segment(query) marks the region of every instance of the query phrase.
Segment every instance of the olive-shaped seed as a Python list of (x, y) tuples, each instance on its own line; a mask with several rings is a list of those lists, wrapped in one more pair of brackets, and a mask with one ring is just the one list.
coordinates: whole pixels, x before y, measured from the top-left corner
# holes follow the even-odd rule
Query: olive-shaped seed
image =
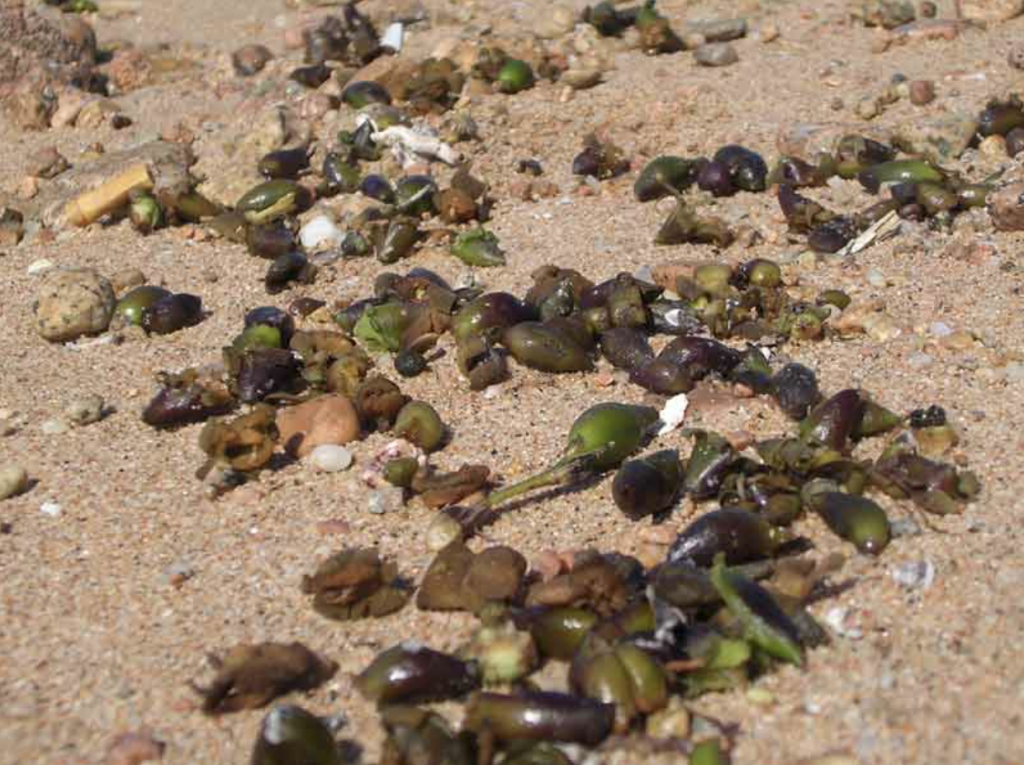
[(746, 510), (726, 507), (706, 513), (698, 518), (679, 534), (669, 551), (667, 560), (674, 563), (685, 562), (701, 567), (710, 566), (718, 554), (724, 554), (729, 565), (769, 558), (781, 541), (781, 536), (761, 516)]
[(394, 361), (394, 365), (397, 372), (403, 377), (409, 378), (417, 376), (427, 369), (427, 361), (421, 352), (409, 349), (404, 349), (397, 354)]
[(266, 178), (271, 179), (281, 178), (295, 180), (305, 170), (309, 168), (309, 159), (307, 149), (303, 147), (284, 149), (271, 152), (265, 155), (258, 161), (257, 171)]
[(660, 512), (668, 508), (675, 499), (682, 485), (683, 472), (678, 453), (673, 450), (665, 450), (646, 457), (625, 462), (619, 469), (612, 484), (612, 493), (616, 506), (628, 517), (635, 520)]
[(259, 324), (255, 324), (248, 327), (232, 341), (232, 346), (235, 350), (243, 352), (257, 348), (279, 348), (283, 347), (281, 332), (275, 327)]
[(415, 475), (419, 468), (418, 462), (414, 457), (392, 459), (384, 466), (383, 473), (384, 478), (390, 483), (395, 486), (406, 488), (410, 486)]
[(324, 721), (298, 706), (282, 705), (274, 708), (263, 719), (251, 759), (251, 765), (292, 765), (300, 762), (306, 765), (341, 765), (344, 761), (331, 730)]
[(697, 174), (697, 167), (693, 161), (674, 156), (661, 156), (650, 161), (644, 168), (634, 185), (634, 193), (638, 201), (643, 202), (652, 201), (684, 190), (693, 183)]
[(264, 325), (276, 328), (280, 334), (282, 347), (289, 345), (295, 330), (294, 318), (286, 312), (274, 306), (261, 306), (247, 312), (244, 318), (244, 326)]
[(889, 521), (885, 511), (876, 503), (868, 498), (839, 492), (825, 492), (814, 496), (814, 505), (819, 515), (836, 535), (854, 544), (858, 551), (876, 555), (881, 553), (889, 543), (891, 532)]
[(552, 692), (529, 692), (512, 695), (478, 692), (471, 699), (467, 707), (464, 722), (465, 729), (476, 732), (488, 731), (502, 741), (519, 740), (577, 743), (592, 747), (598, 745), (611, 733), (615, 715), (614, 706), (567, 694)]
[(577, 372), (592, 369), (592, 363), (588, 354), (569, 333), (545, 323), (535, 322), (522, 322), (505, 330), (502, 336), (502, 342), (516, 360), (526, 366), (546, 372)]
[(202, 320), (202, 300), (197, 296), (184, 293), (179, 293), (166, 296), (155, 302), (148, 310), (144, 311), (142, 319), (142, 326), (148, 333), (169, 334), (197, 324)]
[(498, 73), (497, 84), (498, 88), (502, 93), (513, 94), (532, 87), (534, 83), (534, 73), (529, 64), (522, 60), (510, 58), (506, 60)]
[(738, 191), (728, 167), (721, 162), (711, 161), (703, 165), (699, 172), (697, 179), (697, 185), (701, 190), (709, 192), (715, 197), (725, 197), (732, 196)]
[(385, 87), (374, 81), (358, 81), (348, 84), (342, 93), (342, 100), (352, 108), (361, 109), (371, 104), (376, 103), (390, 105), (392, 101), (391, 95)]
[(594, 613), (580, 608), (563, 607), (544, 610), (530, 617), (530, 630), (542, 655), (558, 660), (567, 661), (572, 658), (590, 630), (597, 623), (598, 618)]
[(383, 705), (394, 703), (414, 703), (443, 700), (459, 697), (479, 686), (481, 677), (475, 663), (469, 663), (411, 641), (396, 645), (378, 655), (368, 667), (355, 678), (354, 685), (363, 697), (370, 701)]
[(445, 427), (439, 415), (431, 405), (422, 401), (411, 401), (401, 408), (397, 416), (393, 430), (395, 434), (415, 444), (427, 452), (434, 451), (442, 442), (445, 436)]
[(249, 253), (255, 256), (273, 260), (296, 249), (297, 244), (294, 231), (279, 223), (267, 225), (253, 225), (248, 227), (245, 240)]
[(153, 285), (143, 285), (133, 289), (123, 296), (115, 306), (114, 315), (121, 318), (126, 325), (142, 326), (144, 315), (157, 302), (171, 295), (171, 292), (161, 287)]
[(753, 286), (764, 288), (776, 288), (782, 283), (782, 273), (778, 264), (770, 260), (759, 258), (745, 263), (742, 269), (748, 283)]
[(386, 204), (392, 204), (395, 200), (395, 194), (394, 189), (388, 180), (380, 175), (372, 174), (366, 176), (359, 185), (359, 191), (366, 196)]
[(780, 408), (790, 417), (797, 420), (804, 419), (810, 407), (817, 403), (820, 396), (816, 375), (812, 370), (805, 366), (794, 362), (787, 365), (775, 375), (772, 381), (773, 389), (773, 395)]
[(162, 208), (156, 198), (148, 194), (141, 194), (132, 199), (129, 210), (130, 219), (134, 228), (142, 234), (147, 234), (159, 227), (163, 220)]
[(766, 190), (767, 182), (768, 168), (763, 158), (755, 152), (742, 146), (736, 145), (729, 145), (719, 149), (714, 156), (713, 162), (720, 163), (727, 167), (734, 183), (738, 188), (750, 192), (758, 192)]

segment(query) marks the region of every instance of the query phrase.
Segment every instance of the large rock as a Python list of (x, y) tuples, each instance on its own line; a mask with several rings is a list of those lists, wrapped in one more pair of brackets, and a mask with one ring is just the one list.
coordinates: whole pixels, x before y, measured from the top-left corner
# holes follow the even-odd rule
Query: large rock
[(888, 128), (856, 122), (848, 123), (801, 123), (786, 125), (781, 128), (776, 140), (777, 149), (782, 155), (796, 157), (809, 161), (814, 161), (820, 152), (832, 152), (841, 138), (848, 134), (861, 135), (886, 144), (891, 143), (892, 135)]
[(958, 157), (968, 148), (976, 133), (978, 124), (974, 116), (967, 114), (955, 114), (931, 118), (913, 117), (893, 130), (893, 143), (907, 153), (917, 155), (937, 163), (943, 163)]
[(44, 278), (37, 295), (34, 307), (37, 330), (44, 339), (53, 342), (64, 342), (74, 340), (82, 336), (101, 333), (106, 330), (111, 320), (115, 305), (115, 295), (110, 282), (94, 270), (86, 268), (60, 268), (49, 272)]
[(104, 154), (92, 162), (75, 166), (47, 184), (37, 199), (32, 200), (33, 207), (26, 211), (26, 217), (40, 217), (43, 224), (48, 227), (58, 227), (64, 223), (64, 213), (67, 202), (82, 193), (98, 186), (139, 162), (146, 164), (154, 181), (154, 192), (158, 197), (169, 199), (190, 189), (193, 182), (189, 170), (195, 161), (191, 149), (186, 145), (161, 141), (154, 141), (132, 148)]
[(55, 82), (67, 83), (83, 86), (90, 83), (96, 59), (96, 39), (92, 28), (76, 14), (65, 14), (39, 3), (28, 7), (24, 0), (0, 0), (0, 78), (0, 99), (6, 99), (13, 91), (15, 85), (29, 82), (40, 88)]
[(960, 6), (963, 18), (970, 21), (989, 23), (997, 23), (1007, 21), (1024, 13), (1024, 0), (961, 0)]

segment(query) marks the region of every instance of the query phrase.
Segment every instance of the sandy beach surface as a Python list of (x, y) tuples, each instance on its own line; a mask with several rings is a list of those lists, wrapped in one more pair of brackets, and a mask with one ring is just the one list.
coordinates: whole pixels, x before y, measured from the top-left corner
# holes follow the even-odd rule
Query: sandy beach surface
[[(235, 244), (205, 238), (192, 226), (140, 235), (126, 221), (30, 239), (0, 255), (1, 407), (18, 427), (0, 440), (0, 461), (22, 465), (33, 481), (29, 490), (0, 504), (0, 763), (100, 763), (114, 735), (147, 726), (167, 745), (163, 763), (247, 763), (263, 711), (205, 717), (188, 682), (210, 677), (206, 656), (243, 642), (300, 641), (340, 663), (338, 675), (316, 691), (287, 698), (316, 712), (349, 716), (342, 735), (364, 746), (363, 762), (375, 762), (383, 737), (374, 709), (355, 692), (351, 676), (397, 639), (418, 638), (444, 651), (458, 648), (476, 624), (470, 615), (427, 613), (410, 606), (385, 619), (337, 623), (316, 615), (298, 584), (324, 557), (344, 546), (375, 546), (417, 581), (433, 557), (424, 535), (432, 512), (414, 501), (393, 515), (371, 515), (358, 470), (389, 438), (378, 434), (352, 445), (357, 468), (330, 475), (295, 462), (213, 502), (194, 473), (204, 460), (196, 442), (201, 425), (158, 433), (139, 419), (160, 371), (216, 362), (248, 309), (305, 295), (331, 301), (367, 296), (382, 266), (374, 259), (339, 261), (311, 284), (268, 298), (261, 282), (266, 265)], [(1024, 762), (1024, 655), (1019, 481), (1024, 467), (1023, 233), (997, 233), (985, 213), (972, 213), (947, 233), (916, 226), (849, 259), (802, 257), (804, 242), (789, 240), (773, 194), (743, 194), (715, 202), (716, 214), (759, 231), (760, 243), (732, 245), (721, 257), (736, 263), (758, 256), (782, 261), (798, 292), (845, 289), (856, 302), (880, 301), (903, 331), (884, 341), (864, 335), (788, 345), (784, 354), (817, 370), (824, 391), (859, 386), (899, 413), (939, 403), (962, 434), (954, 456), (979, 474), (984, 491), (962, 514), (923, 521), (906, 503), (879, 502), (920, 532), (898, 537), (879, 558), (859, 556), (814, 518), (800, 522), (819, 552), (844, 552), (843, 592), (812, 607), (818, 618), (842, 608), (844, 633), (810, 654), (805, 669), (786, 668), (756, 682), (768, 694), (756, 700), (741, 692), (703, 696), (691, 708), (738, 725), (734, 763), (780, 765), (840, 750), (862, 763), (1009, 764)], [(852, 21), (844, 2), (662, 0), (658, 8), (681, 28), (686, 20), (744, 16), (753, 31), (776, 25), (778, 40), (736, 40), (739, 63), (723, 68), (696, 67), (690, 52), (655, 57), (609, 42), (603, 83), (566, 96), (563, 86), (545, 82), (519, 96), (476, 95), (470, 107), (482, 140), (461, 145), (498, 199), (490, 225), (508, 254), (508, 266), (474, 273), (490, 289), (524, 293), (532, 270), (547, 263), (578, 269), (596, 281), (673, 259), (709, 257), (709, 247), (652, 245), (665, 206), (636, 203), (631, 186), (644, 161), (660, 154), (711, 155), (720, 145), (738, 141), (774, 160), (779, 129), (799, 123), (850, 121), (860, 97), (880, 93), (895, 75), (934, 81), (937, 98), (925, 107), (899, 100), (870, 123), (873, 127), (980, 109), (989, 98), (1024, 86), (1024, 73), (1007, 65), (1007, 51), (1024, 36), (1024, 16), (986, 29), (965, 28), (952, 40), (917, 40), (876, 53), (877, 31)], [(247, 177), (224, 149), (278, 103), (297, 105), (304, 95), (280, 84), (303, 55), (284, 43), (306, 14), (274, 0), (142, 2), (91, 19), (101, 47), (125, 41), (178, 63), (115, 100), (134, 123), (126, 129), (65, 127), (32, 133), (3, 122), (0, 187), (14, 203), (34, 151), (53, 145), (73, 164), (96, 141), (108, 152), (141, 144), (181, 125), (192, 132), (200, 170), (209, 177)], [(434, 461), (447, 468), (482, 461), (504, 481), (523, 476), (557, 456), (568, 426), (587, 405), (605, 400), (640, 402), (652, 397), (620, 378), (604, 388), (595, 374), (546, 375), (517, 366), (495, 396), (469, 392), (447, 344), (448, 355), (402, 389), (433, 404), (451, 429), (451, 443)], [(94, 268), (110, 277), (139, 268), (150, 282), (201, 295), (209, 317), (180, 333), (77, 347), (46, 343), (34, 329), (32, 302), (40, 277), (27, 271), (39, 259)], [(485, 542), (511, 545), (532, 559), (542, 551), (593, 548), (641, 554), (650, 522), (631, 523), (611, 503), (610, 476), (581, 490), (525, 504), (485, 531)], [(524, 35), (554, 6), (540, 0), (463, 3), (367, 0), (358, 7), (379, 23), (425, 11), (431, 20), (409, 26), (403, 56), (421, 57), (449, 38)], [(786, 431), (788, 422), (766, 399), (728, 399), (721, 405), (696, 408), (687, 424), (763, 437)], [(582, 193), (570, 167), (586, 133), (597, 130), (623, 147), (633, 160), (632, 172)], [(99, 423), (48, 435), (41, 425), (90, 392), (102, 395), (112, 411)], [(558, 193), (532, 202), (515, 197), (517, 159), (538, 158)], [(248, 41), (266, 44), (278, 57), (260, 76), (236, 78), (229, 53)], [(456, 282), (468, 271), (442, 247), (427, 246), (396, 270), (422, 265)], [(831, 206), (856, 211), (872, 201), (853, 181), (814, 191)], [(1015, 162), (971, 149), (952, 165), (976, 179)], [(935, 567), (931, 586), (906, 588), (892, 572), (923, 560)], [(625, 750), (599, 758), (624, 765), (658, 758)], [(682, 527), (696, 510), (687, 502), (667, 522)], [(687, 453), (690, 440), (674, 433), (662, 441)]]

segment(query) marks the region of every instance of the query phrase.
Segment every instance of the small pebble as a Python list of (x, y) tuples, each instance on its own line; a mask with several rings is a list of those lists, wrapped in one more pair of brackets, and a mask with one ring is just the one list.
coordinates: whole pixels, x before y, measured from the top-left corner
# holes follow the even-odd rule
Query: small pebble
[(51, 261), (47, 259), (39, 259), (32, 262), (27, 268), (26, 273), (31, 276), (42, 274), (55, 268), (55, 264)]
[(892, 521), (890, 525), (891, 534), (893, 538), (912, 536), (918, 536), (923, 533), (921, 526), (913, 517), (904, 517)]
[(66, 408), (64, 414), (72, 423), (78, 426), (83, 426), (97, 422), (102, 419), (105, 400), (97, 394), (89, 394), (74, 401)]
[(426, 541), (428, 548), (432, 551), (439, 551), (452, 542), (462, 537), (462, 529), (458, 522), (444, 513), (437, 513), (428, 525), (426, 532)]
[(867, 282), (872, 286), (878, 288), (884, 288), (886, 285), (886, 278), (880, 270), (872, 268), (867, 272), (866, 277)]
[(863, 637), (863, 631), (855, 625), (847, 624), (847, 619), (850, 613), (850, 609), (842, 606), (835, 606), (827, 611), (824, 616), (824, 621), (836, 634), (849, 639), (856, 640)]
[(909, 83), (909, 99), (913, 105), (922, 106), (931, 103), (935, 98), (935, 90), (934, 83), (929, 80), (916, 80)]
[(725, 67), (736, 63), (740, 60), (738, 54), (733, 46), (728, 43), (709, 43), (697, 48), (694, 52), (694, 59), (698, 65), (710, 67)]
[(907, 357), (907, 362), (910, 367), (918, 370), (926, 368), (930, 366), (934, 363), (934, 357), (924, 352), (916, 352)]
[(41, 423), (40, 430), (47, 435), (58, 435), (66, 433), (71, 429), (68, 423), (58, 418), (50, 418)]
[(348, 469), (353, 464), (353, 455), (349, 450), (341, 446), (327, 444), (316, 447), (310, 455), (311, 462), (319, 471), (331, 473), (338, 472)]
[(232, 63), (236, 73), (240, 76), (251, 76), (261, 71), (273, 57), (272, 53), (266, 46), (255, 44), (248, 44), (236, 50), (232, 56)]
[(935, 580), (935, 568), (931, 560), (923, 559), (922, 560), (901, 564), (891, 569), (891, 576), (896, 583), (907, 589), (918, 589), (927, 590)]
[(47, 516), (56, 518), (60, 516), (62, 512), (62, 508), (60, 504), (55, 502), (44, 502), (40, 507), (40, 512)]
[(381, 515), (396, 512), (403, 508), (403, 491), (401, 488), (392, 486), (384, 486), (368, 494), (367, 509), (370, 513)]
[(751, 702), (760, 706), (767, 706), (772, 704), (775, 700), (774, 695), (766, 689), (758, 687), (751, 687), (746, 694), (746, 698)]
[(0, 501), (15, 496), (25, 491), (28, 486), (28, 475), (24, 468), (17, 465), (7, 464), (0, 467)]
[(166, 568), (165, 572), (171, 585), (175, 587), (179, 587), (186, 581), (195, 576), (195, 570), (193, 566), (186, 561), (176, 561)]
[(1007, 59), (1010, 67), (1019, 70), (1024, 70), (1024, 43), (1019, 42), (1012, 45), (1009, 51)]

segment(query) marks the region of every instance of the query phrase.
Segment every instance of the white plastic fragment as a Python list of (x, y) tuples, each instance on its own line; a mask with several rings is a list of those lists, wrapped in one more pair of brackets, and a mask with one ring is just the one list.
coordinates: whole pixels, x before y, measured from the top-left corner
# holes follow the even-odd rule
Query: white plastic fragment
[(32, 262), (27, 269), (27, 274), (31, 276), (36, 276), (51, 270), (55, 267), (55, 264), (51, 261), (47, 259), (39, 259)]
[(891, 576), (896, 583), (907, 589), (917, 589), (926, 590), (933, 584), (935, 577), (935, 568), (932, 562), (926, 558), (921, 560), (909, 562), (898, 565), (891, 570)]
[(449, 165), (455, 165), (462, 161), (461, 153), (425, 130), (395, 125), (381, 131), (372, 132), (371, 138), (375, 142), (390, 146), (394, 155), (405, 167), (420, 162), (424, 159), (435, 159)]
[(689, 403), (688, 398), (685, 394), (679, 394), (670, 398), (666, 403), (659, 415), (659, 421), (661, 425), (657, 432), (657, 436), (662, 436), (675, 430), (683, 423)]
[(848, 624), (847, 619), (850, 613), (850, 609), (842, 606), (835, 606), (827, 611), (824, 616), (824, 622), (839, 636), (854, 640), (859, 639), (863, 637), (863, 632), (861, 628), (853, 624)]
[(404, 35), (404, 25), (400, 22), (396, 22), (389, 25), (380, 39), (380, 45), (382, 48), (389, 49), (395, 53), (400, 52), (402, 48)]
[(299, 232), (300, 241), (305, 249), (314, 249), (326, 246), (331, 247), (338, 246), (345, 235), (328, 215), (318, 215), (306, 223)]
[(842, 257), (856, 254), (877, 242), (883, 241), (894, 236), (899, 232), (901, 225), (901, 220), (895, 211), (890, 211), (853, 240), (849, 242), (835, 254)]
[(40, 508), (40, 512), (45, 515), (55, 518), (60, 516), (62, 512), (61, 504), (52, 501), (48, 501), (41, 504)]

